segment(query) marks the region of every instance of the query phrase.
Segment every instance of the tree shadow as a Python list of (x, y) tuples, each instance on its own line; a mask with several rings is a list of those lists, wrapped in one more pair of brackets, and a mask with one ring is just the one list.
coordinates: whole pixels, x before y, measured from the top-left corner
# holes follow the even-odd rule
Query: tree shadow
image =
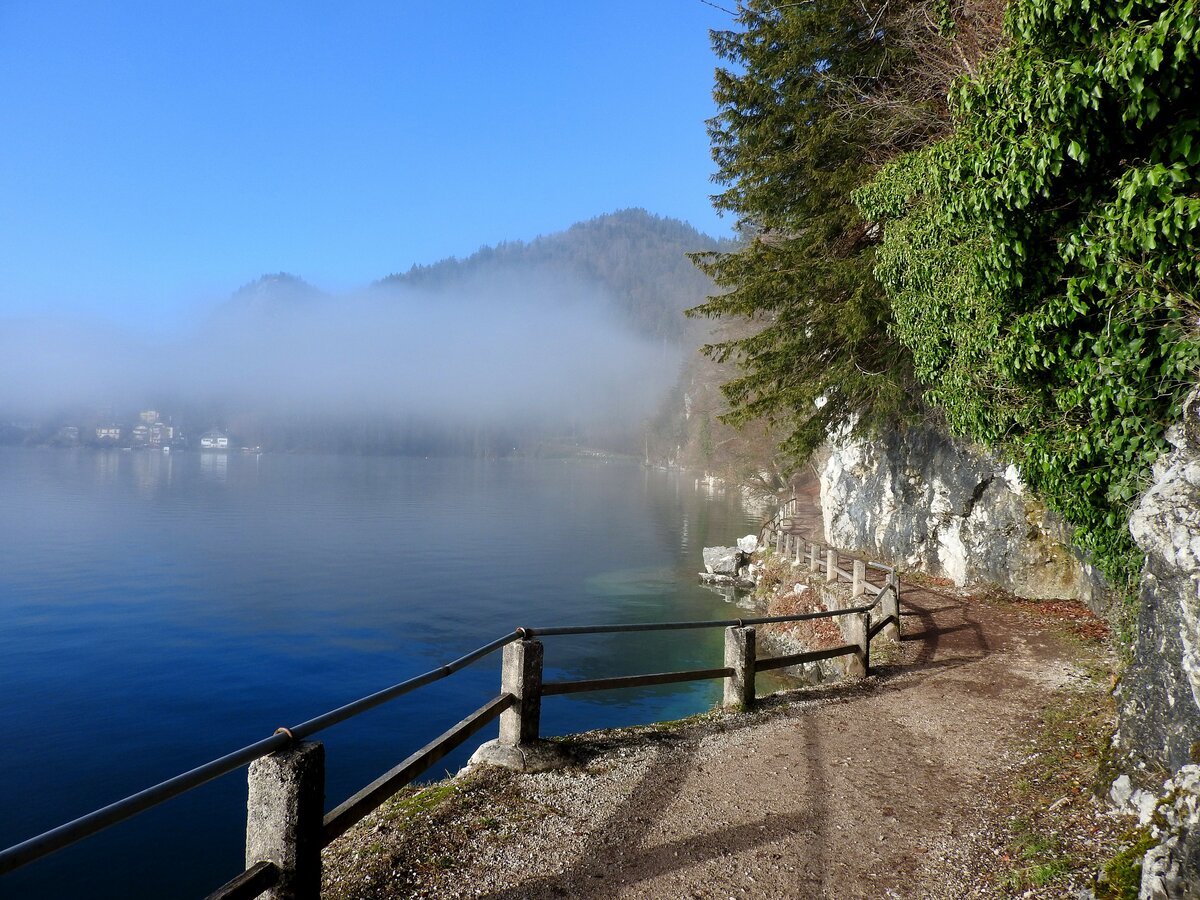
[[(762, 848), (804, 833), (804, 858), (789, 860), (797, 867), (789, 873), (788, 893), (798, 897), (822, 895), (830, 881), (840, 849), (831, 845), (827, 792), (829, 784), (818, 720), (801, 709), (795, 717), (797, 740), (791, 759), (803, 761), (807, 788), (805, 799), (791, 812), (705, 831), (703, 821), (665, 841), (657, 839), (658, 828), (693, 778), (711, 778), (715, 786), (721, 784), (721, 773), (699, 770), (698, 758), (703, 740), (712, 731), (706, 726), (660, 734), (641, 732), (590, 740), (578, 748), (581, 763), (627, 747), (662, 742), (657, 756), (626, 798), (588, 836), (565, 871), (528, 880), (517, 885), (482, 895), (490, 900), (528, 900), (563, 897), (612, 898), (624, 893), (638, 895), (638, 884), (685, 871), (708, 862)], [(920, 585), (906, 584), (901, 590), (902, 646), (916, 647), (916, 654), (902, 662), (876, 667), (872, 678), (780, 693), (758, 701), (764, 713), (787, 708), (795, 712), (797, 703), (847, 702), (860, 697), (913, 689), (919, 681), (901, 676), (957, 668), (987, 657), (996, 650), (968, 599), (924, 590)]]
[[(994, 649), (979, 620), (973, 613), (973, 604), (967, 599), (927, 591), (922, 586), (902, 583), (900, 608), (902, 625), (901, 643), (918, 643), (918, 652), (908, 668), (926, 668), (941, 655), (950, 652), (958, 659), (965, 661), (980, 659), (990, 654)], [(946, 637), (955, 637), (955, 640), (943, 641)]]
[[(518, 885), (483, 895), (488, 900), (532, 900), (536, 898), (574, 897), (607, 898), (636, 889), (637, 884), (719, 858), (733, 855), (784, 840), (803, 830), (812, 835), (805, 861), (807, 883), (793, 885), (805, 897), (822, 883), (828, 855), (826, 848), (827, 811), (820, 800), (794, 813), (761, 818), (729, 827), (679, 836), (669, 841), (647, 845), (657, 824), (682, 793), (689, 779), (697, 776), (697, 757), (705, 734), (675, 738), (674, 746), (665, 746), (626, 799), (611, 812), (603, 823), (593, 830), (571, 866), (561, 873), (527, 880)], [(796, 755), (809, 763), (813, 797), (823, 797), (825, 784), (818, 724), (807, 716), (801, 721), (802, 741)], [(584, 758), (609, 752), (620, 742), (603, 742), (585, 751)], [(646, 740), (645, 734), (630, 737), (631, 744)], [(719, 771), (709, 776), (719, 783)]]

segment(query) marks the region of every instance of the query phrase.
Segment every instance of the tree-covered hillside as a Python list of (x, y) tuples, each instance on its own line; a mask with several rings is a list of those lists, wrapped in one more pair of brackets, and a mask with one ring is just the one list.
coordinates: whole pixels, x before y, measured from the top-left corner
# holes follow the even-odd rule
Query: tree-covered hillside
[(623, 319), (638, 335), (675, 342), (693, 339), (697, 329), (690, 329), (681, 313), (701, 300), (712, 290), (711, 281), (688, 261), (688, 253), (729, 247), (729, 243), (716, 240), (677, 220), (656, 216), (641, 209), (626, 209), (573, 225), (566, 230), (526, 241), (511, 241), (481, 249), (465, 259), (450, 258), (430, 265), (416, 265), (403, 274), (392, 274), (378, 283), (382, 286), (406, 286), (439, 290), (472, 280), (516, 271), (590, 284), (600, 287)]
[(1146, 486), (1151, 465), (1166, 448), (1165, 429), (1178, 419), (1180, 401), (1200, 362), (1196, 315), (1200, 307), (1200, 122), (1200, 6), (1190, 0), (1094, 4), (1087, 0), (1020, 0), (1009, 7), (1005, 43), (977, 76), (960, 80), (951, 96), (954, 134), (891, 163), (856, 197), (865, 213), (885, 225), (877, 272), (891, 299), (895, 333), (914, 355), (917, 374), (954, 431), (987, 443), (1018, 463), (1028, 483), (1078, 528), (1078, 539), (1118, 585), (1135, 575), (1141, 564), (1126, 527), (1129, 507)]

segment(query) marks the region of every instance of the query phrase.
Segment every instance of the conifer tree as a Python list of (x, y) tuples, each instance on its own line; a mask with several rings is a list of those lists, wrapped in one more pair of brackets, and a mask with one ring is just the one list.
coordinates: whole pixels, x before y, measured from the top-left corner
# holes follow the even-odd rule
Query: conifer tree
[(908, 353), (889, 335), (889, 304), (872, 274), (874, 236), (851, 201), (849, 193), (870, 178), (873, 167), (865, 133), (844, 111), (866, 83), (887, 79), (895, 61), (880, 20), (856, 0), (783, 3), (749, 0), (739, 8), (738, 29), (712, 33), (714, 50), (730, 67), (717, 70), (714, 94), (720, 111), (709, 123), (718, 183), (725, 189), (713, 198), (717, 209), (733, 214), (747, 240), (738, 251), (698, 253), (692, 259), (725, 291), (687, 313), (692, 316), (740, 318), (751, 323), (750, 334), (706, 345), (702, 351), (719, 361), (737, 360), (741, 373), (722, 387), (730, 408), (723, 420), (740, 425), (762, 417), (779, 425), (785, 452), (796, 460), (804, 459), (836, 427), (869, 427), (893, 420), (913, 406)]

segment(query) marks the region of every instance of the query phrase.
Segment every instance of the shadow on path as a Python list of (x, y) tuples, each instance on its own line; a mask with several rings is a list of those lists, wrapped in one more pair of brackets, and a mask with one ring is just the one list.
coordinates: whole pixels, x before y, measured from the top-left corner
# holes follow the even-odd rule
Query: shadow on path
[[(824, 810), (819, 806), (792, 814), (766, 818), (714, 830), (704, 830), (704, 822), (697, 822), (697, 833), (681, 835), (669, 841), (646, 846), (664, 812), (679, 797), (689, 779), (697, 774), (696, 758), (701, 738), (683, 738), (681, 746), (667, 747), (643, 775), (632, 792), (591, 835), (573, 867), (560, 874), (534, 879), (513, 887), (484, 895), (489, 900), (528, 900), (532, 898), (575, 897), (605, 898), (617, 896), (645, 879), (660, 877), (704, 862), (780, 841), (803, 830), (814, 834), (814, 849), (823, 846)], [(812, 723), (807, 723), (805, 753), (820, 760), (819, 737)], [(714, 783), (721, 783), (721, 772), (710, 773)]]
[[(843, 892), (899, 884), (918, 864), (911, 849), (891, 851), (884, 841), (904, 817), (910, 840), (921, 840), (941, 814), (940, 807), (924, 808), (930, 793), (957, 791), (952, 756), (946, 756), (945, 735), (992, 733), (979, 722), (967, 725), (957, 704), (948, 712), (946, 696), (971, 680), (961, 679), (926, 692), (927, 675), (973, 664), (1010, 648), (1008, 628), (966, 599), (904, 580), (901, 587), (901, 643), (896, 662), (875, 667), (873, 678), (776, 695), (759, 701), (764, 708), (786, 707), (793, 711), (784, 728), (765, 741), (755, 732), (754, 758), (701, 760), (704, 731), (663, 734), (657, 753), (626, 799), (591, 829), (567, 870), (484, 895), (489, 899), (725, 896), (725, 887), (773, 897), (884, 896)], [(792, 533), (816, 532), (820, 515), (808, 509), (797, 514)], [(752, 888), (738, 879), (759, 873), (761, 867), (775, 874), (775, 882)], [(617, 738), (594, 748), (598, 754), (616, 752), (624, 742), (645, 741), (644, 735)], [(846, 844), (852, 833), (859, 842), (853, 863), (847, 863)], [(889, 705), (909, 711), (918, 705), (916, 716), (892, 717)], [(716, 810), (706, 818), (694, 810)], [(843, 706), (866, 700), (860, 709)], [(910, 699), (888, 698), (904, 691)], [(774, 814), (755, 803), (773, 806)]]

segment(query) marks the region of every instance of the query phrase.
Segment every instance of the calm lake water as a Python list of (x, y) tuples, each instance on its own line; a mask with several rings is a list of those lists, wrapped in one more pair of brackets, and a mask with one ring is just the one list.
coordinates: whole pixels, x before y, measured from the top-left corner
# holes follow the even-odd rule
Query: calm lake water
[[(358, 697), (435, 667), (518, 626), (728, 617), (731, 607), (695, 583), (703, 548), (758, 529), (735, 496), (713, 495), (687, 476), (602, 461), (481, 461), (269, 455), (0, 449), (0, 723), (0, 847), (4, 847)], [(0, 898), (202, 897), (241, 869), (246, 776), (242, 770), (0, 880)], [(328, 809), (499, 692), (498, 653), (453, 676), (326, 732)], [(717, 631), (546, 639), (546, 678), (559, 680), (720, 665), (723, 635)], [(678, 717), (705, 709), (719, 698), (719, 682), (550, 698), (543, 705), (543, 733), (553, 734)], [(436, 767), (433, 776), (457, 769), (476, 744), (496, 735), (493, 724), (473, 743)]]

